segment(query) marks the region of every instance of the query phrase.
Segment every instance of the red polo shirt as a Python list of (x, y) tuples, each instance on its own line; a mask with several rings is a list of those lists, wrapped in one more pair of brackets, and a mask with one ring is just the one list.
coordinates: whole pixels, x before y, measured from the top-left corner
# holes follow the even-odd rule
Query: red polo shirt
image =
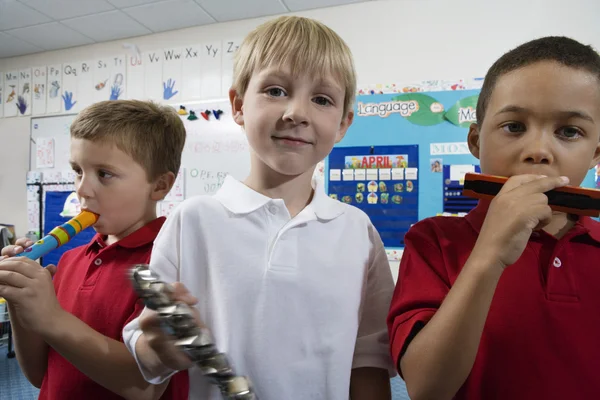
[[(496, 290), (485, 325), (478, 353), (470, 375), (454, 399), (570, 399), (600, 399), (600, 259), (600, 224), (589, 218), (582, 218), (563, 238), (558, 239), (544, 232), (534, 233), (520, 259), (504, 271)], [(490, 203), (483, 202), (465, 217), (434, 217), (415, 224), (405, 236), (405, 248), (388, 320), (392, 353), (396, 366), (411, 339), (433, 316), (450, 290), (473, 248)]]
[[(59, 261), (54, 281), (57, 298), (62, 307), (100, 333), (115, 340), (122, 341), (122, 328), (142, 311), (143, 307), (127, 279), (127, 271), (133, 264), (149, 262), (154, 240), (165, 220), (164, 218), (158, 218), (114, 244), (107, 246), (99, 234), (86, 246), (81, 246), (65, 253)], [(50, 347), (48, 355), (48, 367), (42, 384), (39, 399), (44, 400), (90, 399), (109, 400), (122, 398), (96, 383), (85, 375)], [(188, 399), (189, 385), (187, 371), (174, 375), (162, 399), (177, 400)]]

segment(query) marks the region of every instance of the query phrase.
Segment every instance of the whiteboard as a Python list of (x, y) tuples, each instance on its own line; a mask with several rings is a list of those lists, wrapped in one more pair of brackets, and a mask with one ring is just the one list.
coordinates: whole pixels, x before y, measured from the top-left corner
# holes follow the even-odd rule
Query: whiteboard
[[(187, 136), (185, 148), (182, 154), (181, 171), (185, 198), (200, 195), (214, 194), (222, 184), (225, 176), (229, 174), (239, 180), (244, 180), (248, 175), (250, 167), (250, 153), (247, 138), (242, 128), (233, 121), (229, 102), (224, 99), (219, 101), (171, 104), (177, 111), (183, 105), (187, 111), (194, 111), (199, 119), (189, 120), (189, 115), (179, 115), (186, 129)], [(69, 162), (70, 154), (70, 126), (77, 115), (31, 118), (31, 129), (30, 171), (42, 171), (42, 182), (61, 182), (67, 180), (66, 176), (73, 176)], [(52, 167), (38, 168), (38, 143), (47, 143), (50, 138), (54, 142), (54, 163)], [(212, 112), (220, 109), (222, 113), (217, 120)], [(211, 111), (207, 121), (201, 114), (207, 110)]]

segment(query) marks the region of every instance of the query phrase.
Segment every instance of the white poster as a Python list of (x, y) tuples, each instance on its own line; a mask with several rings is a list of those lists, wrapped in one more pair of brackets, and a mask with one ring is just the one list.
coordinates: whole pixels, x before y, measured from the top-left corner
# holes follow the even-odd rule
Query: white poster
[(165, 216), (167, 219), (172, 212), (181, 202), (166, 201), (162, 201), (159, 203), (159, 207), (158, 216), (160, 217)]
[(185, 168), (181, 168), (178, 173), (175, 181), (173, 186), (171, 190), (167, 195), (164, 200), (167, 201), (183, 201), (185, 193)]
[(202, 44), (201, 59), (202, 66), (201, 71), (202, 75), (201, 82), (201, 97), (204, 99), (213, 99), (222, 97), (222, 92), (221, 88), (222, 84), (221, 78), (222, 68), (221, 64), (222, 56), (221, 41), (215, 41), (213, 42)]
[(32, 115), (44, 115), (46, 112), (46, 101), (47, 79), (47, 70), (46, 65), (42, 67), (36, 67), (32, 69), (33, 94), (32, 95)]
[(93, 69), (94, 89), (94, 103), (110, 99), (111, 81), (110, 83), (111, 73), (111, 60), (110, 56), (105, 58), (99, 59), (94, 61)]
[(191, 45), (183, 48), (182, 74), (181, 97), (187, 101), (190, 100), (199, 99), (201, 95), (201, 60), (200, 55), (201, 49), (201, 45)]
[(77, 62), (78, 79), (77, 80), (77, 104), (76, 106), (78, 110), (82, 110), (94, 103), (95, 96), (94, 79), (94, 74), (93, 69), (94, 61), (90, 60)]
[(36, 139), (35, 146), (36, 144), (36, 169), (50, 168), (54, 168), (54, 138), (41, 137)]
[(64, 63), (62, 66), (62, 93), (64, 109), (65, 112), (76, 113), (81, 110), (81, 106), (80, 97), (78, 93), (78, 80), (80, 63)]
[(60, 64), (48, 66), (47, 73), (47, 96), (46, 113), (58, 113), (62, 111), (63, 100), (62, 95), (62, 65)]
[(6, 98), (4, 105), (4, 117), (8, 117), (17, 116), (18, 112), (17, 106), (19, 85), (18, 84), (18, 71), (12, 71), (4, 73), (4, 91)]
[(128, 57), (127, 70), (127, 79), (126, 83), (127, 91), (127, 95), (129, 99), (135, 99), (142, 100), (146, 99), (145, 90), (144, 65), (142, 56), (132, 55)]
[(31, 68), (27, 68), (19, 71), (19, 90), (17, 96), (17, 107), (19, 114), (24, 116), (31, 115), (32, 93), (32, 72)]
[(233, 82), (233, 64), (235, 52), (236, 52), (243, 39), (239, 38), (237, 39), (225, 40), (223, 43), (222, 73), (222, 93), (224, 97), (228, 97), (231, 86)]
[(106, 100), (114, 100), (123, 99), (127, 98), (126, 91), (127, 84), (126, 79), (126, 73), (127, 69), (126, 62), (126, 56), (121, 55), (113, 57), (112, 62), (111, 68), (110, 83), (111, 84), (109, 96)]
[(183, 85), (182, 80), (182, 58), (183, 48), (166, 48), (163, 50), (164, 54), (164, 61), (162, 71), (163, 93), (163, 100), (166, 102), (175, 102), (180, 100), (180, 90)]
[(145, 52), (143, 56), (144, 72), (145, 70), (144, 77), (145, 82), (144, 86), (146, 99), (153, 100), (163, 100), (163, 83), (162, 79), (163, 59), (163, 55), (161, 50)]

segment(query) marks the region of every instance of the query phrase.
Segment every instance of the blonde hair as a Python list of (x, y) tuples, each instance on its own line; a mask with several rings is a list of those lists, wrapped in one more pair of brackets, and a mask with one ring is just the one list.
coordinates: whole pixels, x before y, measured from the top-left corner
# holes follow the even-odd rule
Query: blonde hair
[(164, 173), (171, 172), (177, 175), (181, 162), (181, 155), (186, 141), (186, 131), (180, 118), (173, 108), (156, 104), (151, 102), (135, 100), (115, 100), (98, 102), (84, 109), (77, 117), (70, 127), (71, 138), (84, 139), (95, 142), (112, 143), (118, 148), (130, 156), (143, 167), (150, 182), (155, 180)]
[(349, 48), (340, 36), (331, 29), (318, 21), (312, 19), (293, 16), (284, 16), (269, 21), (261, 25), (247, 35), (235, 55), (232, 87), (240, 96), (244, 96), (253, 73), (272, 66), (290, 66), (295, 77), (304, 72), (314, 76), (322, 77), (329, 72), (340, 81), (345, 89), (344, 116), (352, 108), (356, 90), (356, 76), (352, 54)]

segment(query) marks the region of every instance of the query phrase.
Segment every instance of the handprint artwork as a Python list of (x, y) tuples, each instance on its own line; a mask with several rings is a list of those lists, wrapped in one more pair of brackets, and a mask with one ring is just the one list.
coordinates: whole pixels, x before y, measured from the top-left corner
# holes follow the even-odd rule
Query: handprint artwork
[(57, 82), (56, 80), (51, 82), (51, 85), (49, 93), (49, 97), (51, 98), (55, 98), (58, 96), (58, 92), (60, 88), (58, 81)]
[(41, 99), (44, 94), (45, 90), (45, 84), (37, 84), (37, 82), (34, 86), (34, 91), (35, 99), (37, 100)]
[(164, 100), (168, 100), (170, 99), (178, 93), (178, 91), (173, 91), (176, 81), (169, 78), (167, 82), (163, 82), (163, 98)]
[(123, 74), (119, 73), (115, 76), (115, 77), (111, 91), (110, 95), (109, 100), (118, 100), (120, 95), (122, 94), (121, 87), (123, 80)]
[(26, 100), (23, 96), (19, 95), (18, 94), (17, 100), (18, 98), (16, 105), (21, 115), (24, 115), (27, 109), (28, 105)]
[(71, 109), (77, 102), (72, 100), (74, 99), (72, 98), (73, 94), (72, 92), (66, 91), (62, 96), (62, 97), (64, 101), (65, 110), (67, 111)]
[(10, 103), (10, 102), (14, 101), (14, 99), (16, 95), (15, 89), (15, 85), (8, 85), (10, 86), (12, 90), (10, 94), (9, 94), (7, 98), (6, 103)]
[(120, 86), (114, 85), (113, 85), (111, 89), (111, 92), (109, 100), (118, 100), (121, 93), (121, 91)]

